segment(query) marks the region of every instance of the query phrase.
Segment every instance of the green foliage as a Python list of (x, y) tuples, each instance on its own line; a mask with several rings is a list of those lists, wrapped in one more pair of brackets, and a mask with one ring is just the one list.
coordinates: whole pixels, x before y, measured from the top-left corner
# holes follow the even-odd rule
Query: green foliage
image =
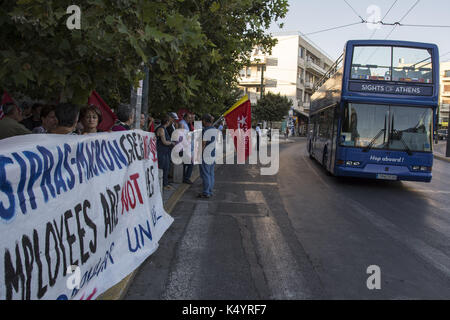
[(280, 94), (275, 94), (268, 92), (263, 98), (259, 100), (257, 105), (253, 108), (253, 112), (255, 119), (268, 121), (281, 121), (288, 113), (293, 104), (291, 100), (285, 96), (281, 96)]
[[(71, 0), (5, 0), (0, 8), (0, 87), (7, 90), (14, 96), (24, 93), (31, 98), (52, 101), (71, 101), (84, 104), (92, 89), (97, 90), (107, 103), (114, 107), (120, 102), (128, 102), (130, 98), (130, 87), (143, 78), (142, 67), (144, 62), (150, 67), (149, 99), (150, 113), (161, 113), (187, 108), (197, 113), (209, 112), (215, 113), (234, 104), (237, 73), (248, 62), (251, 51), (255, 45), (260, 45), (268, 51), (275, 43), (265, 31), (272, 21), (276, 21), (285, 16), (288, 8), (287, 0), (117, 0), (79, 0), (75, 2), (81, 9), (81, 30), (70, 30), (65, 26), (69, 16), (66, 12), (67, 7), (75, 3)], [(158, 57), (155, 63), (148, 63), (151, 57)]]

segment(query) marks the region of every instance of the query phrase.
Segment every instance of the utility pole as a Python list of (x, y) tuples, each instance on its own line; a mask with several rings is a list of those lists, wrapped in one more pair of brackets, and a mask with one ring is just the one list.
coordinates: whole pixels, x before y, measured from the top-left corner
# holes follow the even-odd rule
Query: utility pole
[(139, 86), (136, 88), (132, 87), (131, 90), (131, 106), (134, 110), (135, 116), (133, 129), (140, 129), (140, 118), (142, 103), (142, 92), (143, 82), (141, 79), (139, 82)]
[(147, 120), (148, 110), (148, 105), (149, 77), (149, 67), (146, 65), (144, 68), (145, 77), (143, 82), (143, 86), (142, 101), (141, 112), (145, 114)]
[(261, 64), (261, 83), (260, 88), (261, 86), (260, 93), (260, 99), (262, 99), (264, 95), (264, 91), (263, 93), (264, 87), (264, 71), (265, 65), (263, 64)]

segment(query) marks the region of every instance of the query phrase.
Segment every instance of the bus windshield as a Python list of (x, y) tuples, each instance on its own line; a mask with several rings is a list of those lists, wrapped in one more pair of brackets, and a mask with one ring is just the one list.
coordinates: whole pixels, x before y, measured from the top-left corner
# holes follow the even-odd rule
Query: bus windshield
[(417, 151), (422, 152), (431, 152), (432, 140), (432, 133), (433, 113), (431, 107), (414, 107), (387, 105), (362, 104), (348, 103), (345, 108), (342, 120), (340, 144), (345, 146), (380, 149), (393, 150)]
[(426, 49), (403, 47), (381, 46), (355, 46), (354, 49), (351, 68), (351, 79), (389, 81), (428, 83), (432, 83), (432, 60), (431, 49)]

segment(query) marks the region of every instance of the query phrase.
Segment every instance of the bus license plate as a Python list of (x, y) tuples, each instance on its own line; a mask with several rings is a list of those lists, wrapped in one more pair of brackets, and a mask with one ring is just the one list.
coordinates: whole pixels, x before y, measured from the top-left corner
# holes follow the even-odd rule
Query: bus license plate
[(397, 176), (395, 175), (381, 174), (377, 174), (376, 178), (379, 179), (385, 180), (389, 180), (396, 181), (397, 180)]

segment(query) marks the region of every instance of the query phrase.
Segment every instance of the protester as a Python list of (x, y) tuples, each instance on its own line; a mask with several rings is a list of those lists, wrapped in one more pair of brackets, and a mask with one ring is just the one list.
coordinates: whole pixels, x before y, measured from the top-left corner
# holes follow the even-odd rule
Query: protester
[(151, 132), (155, 132), (155, 121), (153, 117), (149, 114), (148, 121), (148, 131)]
[(42, 107), (41, 114), (41, 119), (42, 125), (33, 129), (32, 132), (35, 133), (42, 134), (47, 133), (54, 129), (55, 129), (58, 124), (58, 119), (56, 118), (55, 111), (55, 106), (51, 105), (46, 105)]
[(189, 120), (188, 124), (189, 124), (190, 131), (194, 131), (195, 129), (194, 123), (195, 121), (195, 115), (191, 113), (189, 116)]
[(22, 122), (21, 122), (27, 129), (31, 131), (35, 128), (41, 126), (41, 124), (42, 124), (40, 115), (43, 105), (39, 103), (36, 103), (32, 105), (32, 116), (26, 119), (22, 120)]
[(171, 125), (168, 126), (167, 130), (169, 134), (170, 137), (172, 137), (173, 132), (178, 128), (178, 124), (177, 122), (179, 119), (176, 113), (174, 112), (172, 112), (168, 115), (171, 121)]
[(156, 129), (157, 145), (158, 167), (163, 170), (163, 186), (165, 190), (170, 190), (174, 188), (169, 185), (168, 175), (170, 168), (170, 160), (171, 148), (175, 145), (171, 141), (167, 128), (170, 126), (171, 122), (170, 118), (167, 116), (161, 121), (161, 125)]
[(102, 120), (102, 114), (98, 107), (95, 107), (97, 106), (91, 104), (91, 105), (83, 107), (80, 112), (80, 123), (81, 121), (83, 127), (82, 132), (82, 134), (96, 133), (100, 131), (97, 128), (99, 124)]
[[(215, 152), (216, 134), (214, 134), (209, 141), (202, 141), (202, 162), (200, 166), (200, 174), (203, 181), (203, 192), (197, 196), (200, 198), (210, 198), (213, 194), (213, 190), (215, 179), (214, 175), (215, 157)], [(203, 127), (202, 134), (203, 140), (207, 131), (212, 130), (216, 130), (213, 126), (213, 117), (209, 114), (205, 114), (202, 118)], [(214, 144), (210, 154), (205, 154), (205, 148), (211, 144)], [(212, 159), (206, 159), (211, 155)]]
[(146, 115), (145, 113), (141, 113), (140, 118), (140, 129), (146, 131), (147, 131), (148, 127), (147, 129), (146, 122)]
[(120, 104), (118, 108), (117, 115), (118, 119), (111, 129), (113, 131), (123, 131), (130, 130), (134, 121), (134, 113), (132, 109), (129, 105), (124, 104)]
[(4, 118), (0, 122), (0, 139), (3, 139), (14, 136), (27, 134), (31, 134), (31, 131), (21, 124), (20, 122), (23, 119), (22, 115), (22, 111), (15, 103), (9, 102), (3, 105), (2, 110), (3, 108)]
[(23, 121), (29, 118), (30, 117), (32, 117), (32, 110), (31, 105), (26, 102), (23, 102), (20, 106), (20, 107), (22, 111)]
[(256, 130), (257, 145), (257, 149), (255, 150), (259, 151), (260, 142), (261, 134), (261, 127), (260, 129), (261, 123), (259, 123), (256, 125), (255, 132)]
[(50, 133), (55, 134), (71, 134), (76, 135), (75, 130), (78, 122), (79, 114), (79, 106), (69, 103), (61, 103), (56, 106), (55, 111), (55, 115), (58, 121), (58, 125), (54, 129), (50, 130)]
[[(190, 152), (191, 156), (190, 163), (183, 163), (183, 183), (188, 184), (193, 184), (193, 183), (190, 179), (192, 175), (193, 169), (192, 159), (193, 149), (193, 138), (190, 144)], [(189, 141), (188, 135), (190, 131), (190, 126), (189, 128), (188, 122), (190, 118), (190, 114), (188, 113), (184, 113), (182, 121), (181, 119), (179, 123), (180, 125), (180, 129), (184, 129), (185, 130), (183, 138), (187, 140), (185, 141)]]

